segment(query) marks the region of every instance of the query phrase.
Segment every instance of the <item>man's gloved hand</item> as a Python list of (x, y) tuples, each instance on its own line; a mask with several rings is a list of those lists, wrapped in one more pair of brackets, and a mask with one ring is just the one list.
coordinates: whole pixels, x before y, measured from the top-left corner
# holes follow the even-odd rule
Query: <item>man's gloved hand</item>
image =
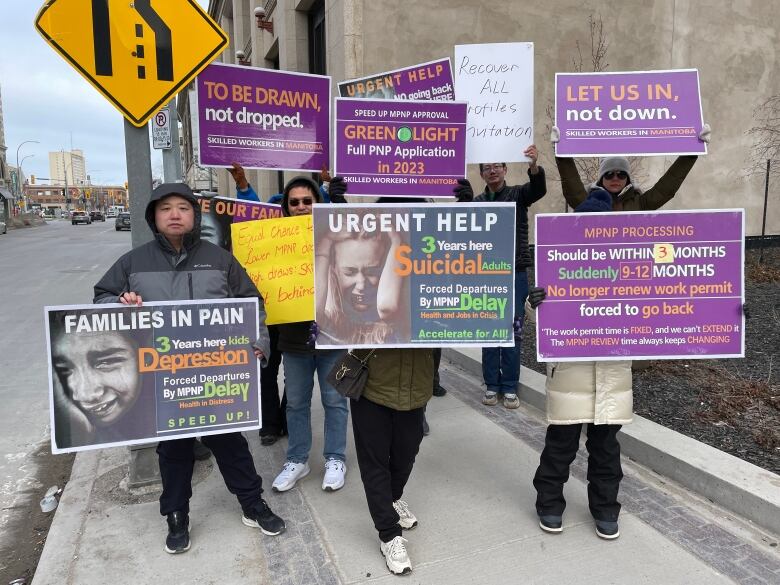
[(542, 287), (533, 287), (529, 290), (528, 299), (529, 303), (532, 308), (535, 309), (539, 306), (546, 297), (546, 290)]
[(709, 144), (711, 137), (711, 128), (709, 124), (704, 124), (701, 130), (698, 135), (699, 140), (705, 143)]
[(315, 346), (316, 340), (319, 334), (320, 330), (318, 325), (315, 320), (310, 323), (309, 334), (307, 341), (307, 346), (312, 350)]
[(523, 317), (515, 316), (513, 322), (513, 327), (514, 337), (518, 339), (521, 337), (522, 330), (523, 324)]
[(340, 175), (332, 178), (329, 185), (328, 192), (331, 201), (338, 202), (345, 202), (344, 195), (348, 189), (347, 184)]
[(458, 185), (453, 189), (457, 202), (461, 203), (468, 202), (472, 202), (474, 198), (474, 193), (471, 185), (468, 179), (458, 179)]
[(560, 131), (558, 127), (556, 126), (552, 126), (551, 131), (550, 137), (550, 141), (554, 144), (558, 143), (560, 140)]

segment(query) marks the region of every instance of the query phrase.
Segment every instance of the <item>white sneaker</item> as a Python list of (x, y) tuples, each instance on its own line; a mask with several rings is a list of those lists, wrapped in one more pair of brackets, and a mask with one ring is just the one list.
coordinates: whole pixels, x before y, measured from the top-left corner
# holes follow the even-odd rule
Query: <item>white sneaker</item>
[(278, 492), (282, 492), (290, 490), (296, 485), (297, 481), (303, 478), (309, 474), (310, 469), (307, 463), (298, 463), (287, 461), (284, 465), (283, 469), (275, 479), (272, 485), (272, 490)]
[(418, 521), (414, 514), (410, 511), (406, 502), (402, 500), (393, 501), (393, 506), (399, 517), (399, 524), (403, 529), (408, 530), (417, 527)]
[(380, 541), (380, 550), (386, 560), (386, 564), (391, 573), (398, 575), (407, 574), (412, 571), (412, 567), (405, 545), (407, 540), (400, 536), (398, 536), (386, 543)]
[(325, 471), (323, 479), (322, 488), (325, 491), (335, 491), (341, 489), (345, 484), (346, 466), (343, 461), (336, 459), (328, 459), (325, 464)]

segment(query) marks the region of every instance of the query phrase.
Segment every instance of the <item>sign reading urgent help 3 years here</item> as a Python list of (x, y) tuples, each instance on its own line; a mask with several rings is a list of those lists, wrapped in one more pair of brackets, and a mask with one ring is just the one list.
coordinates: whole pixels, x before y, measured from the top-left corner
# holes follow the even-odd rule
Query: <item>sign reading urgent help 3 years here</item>
[(229, 167), (232, 162), (237, 162), (246, 168), (264, 169), (320, 171), (323, 165), (329, 166), (330, 77), (316, 75), (221, 64), (212, 64), (197, 77), (197, 115), (199, 134), (199, 163), (204, 166)]
[(744, 210), (687, 211), (566, 214), (540, 214), (536, 216), (536, 283), (547, 290), (547, 299), (537, 308), (537, 344), (539, 361), (554, 361), (744, 357)]
[(402, 204), (379, 204), (315, 205), (313, 211), (315, 259), (315, 289), (316, 321), (321, 329), (316, 343), (319, 348), (364, 347), (513, 346), (514, 270), (515, 205), (511, 203), (485, 203), (475, 206), (406, 203)]
[(642, 72), (556, 73), (556, 124), (560, 131), (560, 139), (556, 146), (556, 156), (563, 157), (673, 155), (707, 154), (707, 145), (697, 138), (703, 125), (698, 70), (668, 70)]
[(335, 153), (335, 174), (342, 176), (349, 185), (349, 194), (359, 195), (407, 197), (452, 196), (458, 179), (466, 176), (466, 126), (467, 104), (463, 102), (441, 101), (370, 100), (345, 98), (336, 98)]
[(259, 376), (260, 363), (254, 354), (252, 344), (259, 335), (258, 298), (144, 303), (142, 307), (113, 304), (46, 307), (47, 339), (49, 358), (52, 452), (57, 453), (256, 429), (260, 427)]

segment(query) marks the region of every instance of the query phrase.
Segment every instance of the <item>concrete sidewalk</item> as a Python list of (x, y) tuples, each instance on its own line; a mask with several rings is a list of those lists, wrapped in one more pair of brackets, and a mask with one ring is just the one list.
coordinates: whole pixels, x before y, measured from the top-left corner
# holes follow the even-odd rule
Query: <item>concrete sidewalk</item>
[[(447, 362), (442, 364), (442, 383), (451, 391), (443, 398), (433, 398), (427, 410), (432, 433), (425, 438), (404, 498), (421, 523), (415, 530), (405, 533), (414, 570), (403, 582), (428, 585), (581, 583), (716, 584), (723, 583), (780, 584), (780, 556), (776, 538), (628, 460), (624, 461), (625, 478), (621, 486), (621, 538), (607, 542), (596, 537), (587, 507), (584, 456), (579, 454), (566, 490), (568, 504), (562, 535), (549, 535), (538, 529), (531, 482), (546, 429), (539, 412), (524, 404), (519, 411), (481, 405), (481, 381)], [(287, 521), (288, 531), (280, 537), (269, 537), (242, 525), (239, 505), (226, 489), (212, 461), (197, 464), (191, 508), (192, 550), (176, 557), (162, 552), (167, 526), (158, 512), (158, 489), (130, 493), (125, 487), (128, 458), (125, 448), (79, 454), (57, 512), (33, 584), (234, 584), (305, 585), (397, 582), (385, 567), (366, 504), (349, 430), (347, 486), (338, 492), (325, 494), (320, 487), (323, 468), (321, 436), (322, 412), (316, 397), (313, 412), (314, 444), (310, 458), (312, 473), (293, 490), (279, 495), (270, 491), (270, 484), (284, 462), (286, 441), (264, 448), (253, 433), (249, 442), (267, 490), (265, 496), (272, 509)]]

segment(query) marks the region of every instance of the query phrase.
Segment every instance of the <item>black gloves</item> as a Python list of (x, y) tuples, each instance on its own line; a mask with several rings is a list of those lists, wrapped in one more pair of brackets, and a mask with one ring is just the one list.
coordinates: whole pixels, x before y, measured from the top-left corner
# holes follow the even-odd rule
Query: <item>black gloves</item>
[(331, 179), (328, 190), (328, 194), (331, 202), (338, 203), (346, 203), (344, 196), (348, 189), (348, 186), (342, 177), (336, 176)]
[(546, 290), (541, 287), (533, 287), (529, 290), (528, 299), (529, 303), (532, 308), (535, 309), (539, 306), (546, 297)]
[(309, 335), (307, 339), (307, 347), (310, 349), (314, 349), (315, 347), (316, 340), (319, 334), (320, 330), (318, 325), (316, 321), (312, 321), (309, 328)]
[(471, 185), (468, 179), (458, 179), (458, 186), (453, 189), (457, 202), (461, 203), (466, 202), (472, 202), (474, 198), (474, 193)]

